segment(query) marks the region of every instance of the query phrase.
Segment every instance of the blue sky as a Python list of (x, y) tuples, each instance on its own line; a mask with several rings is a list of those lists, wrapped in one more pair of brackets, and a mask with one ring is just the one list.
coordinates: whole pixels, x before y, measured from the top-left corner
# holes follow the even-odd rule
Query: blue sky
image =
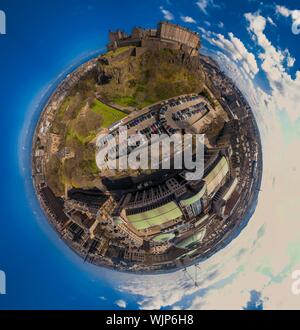
[[(241, 308), (257, 306), (266, 308), (299, 307), (299, 298), (290, 294), (291, 271), (300, 266), (300, 229), (297, 220), (299, 212), (298, 200), (300, 181), (297, 155), (294, 151), (299, 150), (300, 124), (299, 114), (300, 66), (300, 35), (293, 34), (291, 28), (300, 8), (294, 0), (265, 1), (159, 0), (146, 1), (57, 0), (41, 1), (1, 0), (0, 9), (5, 11), (7, 18), (7, 35), (0, 35), (0, 66), (1, 152), (3, 156), (1, 164), (2, 181), (1, 200), (0, 267), (7, 275), (7, 295), (0, 297), (0, 308), (91, 308), (95, 309), (124, 307), (132, 308)], [(204, 49), (217, 59), (222, 67), (234, 80), (247, 97), (258, 120), (263, 140), (265, 165), (263, 188), (255, 215), (241, 235), (223, 251), (201, 266), (201, 286), (196, 288), (180, 273), (158, 277), (134, 277), (116, 274), (84, 264), (60, 241), (42, 216), (31, 189), (28, 164), (29, 140), (45, 90), (54, 83), (61, 72), (66, 72), (71, 64), (77, 65), (83, 56), (104, 48), (107, 41), (108, 29), (122, 28), (130, 32), (133, 26), (155, 27), (158, 21), (166, 18), (176, 23), (182, 24), (200, 33)]]

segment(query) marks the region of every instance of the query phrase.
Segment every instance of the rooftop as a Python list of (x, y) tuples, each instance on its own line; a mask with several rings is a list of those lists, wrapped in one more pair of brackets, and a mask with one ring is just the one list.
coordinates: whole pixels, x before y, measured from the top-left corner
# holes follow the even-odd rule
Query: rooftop
[(180, 209), (176, 203), (173, 201), (169, 203), (157, 208), (141, 213), (132, 215), (128, 215), (127, 217), (129, 221), (136, 229), (141, 230), (149, 228), (155, 226), (159, 226), (167, 222), (177, 219), (183, 215)]

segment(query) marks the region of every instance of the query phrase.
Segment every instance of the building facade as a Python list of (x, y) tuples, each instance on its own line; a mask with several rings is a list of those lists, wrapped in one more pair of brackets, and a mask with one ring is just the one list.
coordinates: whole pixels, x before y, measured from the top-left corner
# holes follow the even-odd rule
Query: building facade
[(155, 49), (167, 48), (181, 50), (192, 56), (195, 56), (199, 54), (200, 44), (200, 38), (198, 34), (184, 27), (168, 22), (160, 22), (157, 27), (157, 29), (144, 29), (136, 27), (132, 30), (132, 34), (128, 36), (125, 32), (118, 30), (114, 32), (109, 32), (109, 39), (108, 50), (114, 50), (121, 47), (131, 46)]

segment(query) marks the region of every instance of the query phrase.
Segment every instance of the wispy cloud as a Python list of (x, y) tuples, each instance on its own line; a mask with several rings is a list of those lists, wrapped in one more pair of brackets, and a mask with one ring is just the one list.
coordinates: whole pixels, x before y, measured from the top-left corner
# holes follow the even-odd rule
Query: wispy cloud
[(174, 20), (175, 17), (174, 16), (170, 11), (166, 9), (162, 6), (160, 6), (160, 10), (164, 17), (164, 19), (169, 20)]
[(277, 25), (276, 24), (271, 17), (267, 17), (267, 20), (271, 25), (276, 27)]
[(189, 16), (182, 16), (180, 17), (183, 22), (188, 23), (196, 24), (197, 23), (196, 20)]
[(224, 24), (221, 20), (218, 24), (219, 29), (220, 28), (224, 28)]
[(125, 300), (120, 299), (116, 301), (115, 300), (115, 304), (120, 308), (121, 308), (125, 309), (127, 306), (127, 304)]
[(204, 36), (210, 44), (219, 48), (233, 61), (240, 65), (241, 69), (245, 75), (247, 75), (251, 78), (255, 77), (259, 70), (255, 56), (250, 52), (248, 51), (243, 43), (239, 38), (235, 37), (233, 33), (229, 33), (227, 38), (222, 34), (211, 33), (209, 34), (205, 33)]
[(214, 0), (198, 0), (196, 3), (196, 4), (202, 12), (206, 15), (208, 15), (208, 9), (209, 7), (214, 8), (221, 8), (221, 5), (214, 2)]

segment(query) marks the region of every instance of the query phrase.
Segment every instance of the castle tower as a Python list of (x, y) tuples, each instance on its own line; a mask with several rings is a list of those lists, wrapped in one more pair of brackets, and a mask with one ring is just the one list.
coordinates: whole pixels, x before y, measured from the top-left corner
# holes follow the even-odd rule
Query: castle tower
[(109, 31), (109, 39), (111, 43), (113, 43), (121, 40), (127, 37), (127, 35), (124, 31), (120, 30), (115, 30), (117, 31)]

